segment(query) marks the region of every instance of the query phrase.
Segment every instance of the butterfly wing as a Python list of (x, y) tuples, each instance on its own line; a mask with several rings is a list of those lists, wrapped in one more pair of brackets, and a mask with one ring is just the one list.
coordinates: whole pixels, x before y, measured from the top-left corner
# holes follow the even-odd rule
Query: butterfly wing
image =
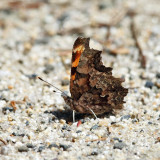
[(101, 59), (101, 51), (90, 49), (89, 44), (89, 38), (86, 38), (78, 37), (73, 46), (72, 57), (72, 62), (71, 75), (70, 86), (71, 98), (68, 103), (72, 109), (82, 113), (91, 113), (91, 109), (96, 114), (100, 114), (105, 112), (109, 112), (113, 110), (114, 109), (121, 109), (123, 106), (124, 101), (123, 100), (126, 95), (128, 91), (129, 90), (121, 86), (122, 81), (123, 83), (122, 79), (113, 77), (112, 74), (112, 68), (104, 66)]
[[(82, 65), (80, 63), (81, 57), (86, 50), (88, 49), (89, 45), (89, 38), (86, 38), (78, 37), (75, 42), (73, 46), (72, 54), (71, 71), (70, 85), (70, 89), (71, 97), (76, 100), (79, 99), (82, 94), (89, 89), (88, 82), (88, 73), (86, 73), (85, 68), (85, 64), (83, 67), (79, 67)], [(83, 68), (83, 71), (78, 72), (78, 68)]]

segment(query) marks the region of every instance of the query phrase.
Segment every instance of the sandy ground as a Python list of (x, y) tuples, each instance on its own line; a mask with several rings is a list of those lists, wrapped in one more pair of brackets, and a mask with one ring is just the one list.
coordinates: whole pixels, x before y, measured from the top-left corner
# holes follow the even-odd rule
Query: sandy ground
[[(160, 160), (160, 15), (160, 0), (136, 0), (120, 1), (116, 0), (112, 1), (107, 0), (97, 1), (99, 0), (79, 1), (62, 0), (56, 1), (52, 0), (32, 1), (2, 1), (0, 3), (0, 159), (5, 160), (40, 160), (82, 159), (119, 160)], [(83, 115), (76, 112), (76, 122), (72, 123), (72, 112), (65, 103), (60, 93), (53, 93), (53, 88), (39, 81), (36, 77), (40, 76), (53, 84), (60, 89), (69, 93), (70, 68), (71, 52), (74, 41), (78, 36), (91, 37), (90, 47), (93, 48), (103, 50), (103, 61), (105, 65), (113, 68), (113, 73), (115, 77), (122, 77), (126, 79), (122, 86), (129, 88), (129, 92), (125, 99), (124, 109), (113, 113), (107, 113), (95, 119), (93, 115)]]

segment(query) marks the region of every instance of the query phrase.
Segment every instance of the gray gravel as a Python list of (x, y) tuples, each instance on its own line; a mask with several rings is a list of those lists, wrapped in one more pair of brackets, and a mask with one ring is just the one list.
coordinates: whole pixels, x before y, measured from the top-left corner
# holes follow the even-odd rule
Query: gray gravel
[[(135, 0), (121, 1), (117, 0), (113, 1), (98, 0), (82, 1), (78, 0), (74, 1), (65, 0), (53, 1), (55, 0), (31, 1), (10, 1), (6, 0), (0, 2), (0, 159), (5, 160), (44, 160), (78, 159), (123, 160), (127, 159), (134, 160), (160, 160), (160, 57), (160, 0)], [(116, 112), (102, 115), (96, 119), (91, 115), (76, 114), (76, 122), (72, 123), (72, 113), (66, 105), (60, 93), (53, 93), (53, 89), (40, 81), (35, 77), (40, 76), (60, 89), (69, 93), (70, 65), (72, 47), (75, 40), (78, 36), (91, 37), (90, 48), (103, 49), (103, 61), (105, 65), (113, 67), (113, 74), (117, 77), (124, 77), (125, 79), (123, 86), (130, 88), (128, 94), (125, 99), (124, 109)], [(130, 28), (131, 18), (127, 14), (127, 10), (136, 12), (134, 19), (138, 35), (138, 40), (146, 57), (147, 61), (146, 68), (142, 68), (138, 60), (139, 55), (132, 36)], [(111, 27), (109, 39), (107, 41), (106, 36), (109, 31), (107, 27), (102, 27), (102, 24), (112, 23), (122, 12), (122, 19)], [(108, 53), (108, 49), (115, 50), (118, 48), (124, 49), (116, 55), (112, 55)], [(76, 125), (80, 119), (83, 124)]]

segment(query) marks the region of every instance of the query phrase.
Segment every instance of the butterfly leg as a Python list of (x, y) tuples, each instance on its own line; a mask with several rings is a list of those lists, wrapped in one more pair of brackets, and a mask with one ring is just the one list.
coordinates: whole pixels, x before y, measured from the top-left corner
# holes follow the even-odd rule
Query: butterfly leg
[(73, 110), (73, 124), (75, 121), (75, 110)]
[(97, 116), (96, 115), (91, 108), (88, 107), (89, 109), (92, 113), (97, 120)]

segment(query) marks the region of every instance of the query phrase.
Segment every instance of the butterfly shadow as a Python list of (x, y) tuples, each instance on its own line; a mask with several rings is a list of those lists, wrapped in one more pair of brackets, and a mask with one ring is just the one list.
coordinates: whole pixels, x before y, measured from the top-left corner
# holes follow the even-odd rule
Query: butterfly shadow
[[(55, 118), (53, 119), (58, 119), (58, 120), (62, 119), (66, 121), (68, 123), (72, 123), (73, 121), (73, 110), (69, 109), (64, 109), (66, 110), (61, 110), (49, 111), (45, 111), (45, 113), (48, 113), (54, 115)], [(85, 121), (83, 120), (87, 117), (90, 118), (94, 118), (94, 116), (90, 114), (84, 114), (76, 112), (75, 113), (75, 120), (76, 122), (80, 120), (83, 121)], [(109, 117), (114, 115), (114, 113), (105, 113), (101, 115), (98, 115), (98, 118), (109, 118)]]
[[(59, 119), (58, 120), (62, 119), (66, 121), (68, 123), (73, 122), (73, 111), (70, 109), (66, 109), (64, 110), (60, 110), (50, 111), (46, 111), (44, 112), (50, 114), (54, 115), (55, 119)], [(75, 116), (75, 121), (78, 121), (84, 119), (86, 116), (86, 114), (78, 113), (76, 111)]]

